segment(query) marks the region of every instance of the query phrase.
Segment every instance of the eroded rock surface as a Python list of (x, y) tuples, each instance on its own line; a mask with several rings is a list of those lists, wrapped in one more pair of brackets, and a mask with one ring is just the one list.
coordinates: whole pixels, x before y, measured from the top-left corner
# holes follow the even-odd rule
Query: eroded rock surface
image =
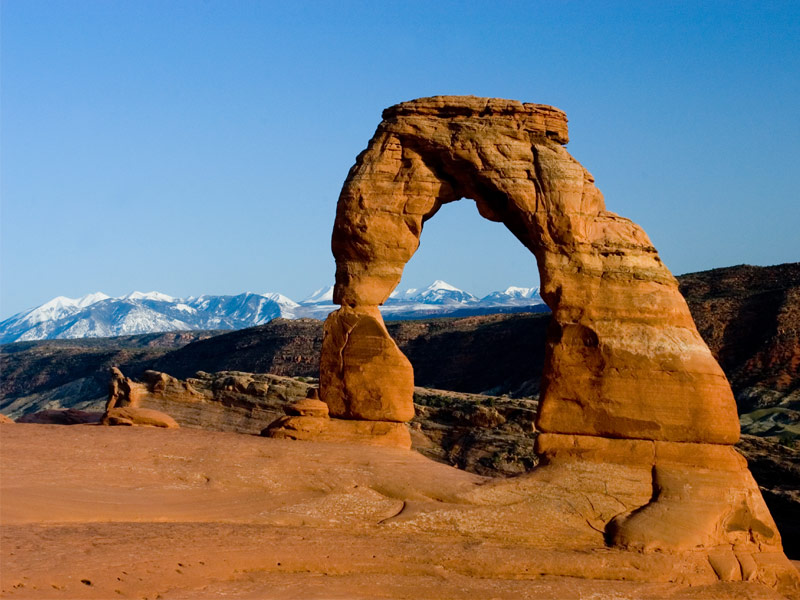
[[(646, 235), (635, 223), (607, 211), (592, 177), (562, 146), (568, 140), (565, 114), (551, 107), (505, 100), (468, 97), (433, 97), (399, 104), (384, 111), (383, 122), (349, 174), (340, 195), (332, 242), (337, 264), (335, 302), (363, 311), (382, 304), (400, 281), (403, 268), (417, 248), (423, 225), (443, 204), (463, 197), (473, 199), (483, 217), (502, 222), (536, 257), (540, 271), (543, 297), (553, 311), (539, 420), (541, 430), (562, 433), (690, 442), (733, 443), (738, 439), (738, 425), (732, 394), (722, 371), (699, 336), (675, 281)], [(323, 401), (338, 386), (321, 373)], [(322, 363), (347, 346), (340, 342), (323, 351)], [(379, 360), (388, 350), (375, 346), (373, 360)], [(393, 374), (385, 373), (383, 382), (394, 382)], [(410, 406), (411, 390), (401, 401)], [(359, 343), (352, 334), (346, 344)]]
[(146, 372), (153, 375), (147, 383), (142, 384), (125, 377), (118, 368), (114, 367), (111, 370), (111, 379), (109, 385), (109, 397), (101, 423), (105, 425), (116, 426), (132, 426), (159, 427), (171, 429), (179, 428), (178, 423), (169, 415), (160, 411), (141, 406), (143, 397), (151, 391), (165, 391), (171, 386), (180, 388), (181, 393), (192, 394), (191, 386), (161, 373)]
[[(592, 176), (562, 147), (568, 140), (566, 115), (553, 107), (505, 100), (468, 97), (432, 97), (406, 102), (386, 109), (377, 131), (348, 174), (339, 199), (331, 244), (337, 265), (334, 301), (343, 306), (326, 320), (320, 367), (321, 396), (338, 416), (364, 420), (406, 420), (413, 409), (410, 366), (386, 332), (378, 308), (398, 285), (405, 265), (417, 249), (423, 225), (445, 203), (469, 197), (483, 217), (503, 223), (537, 257), (542, 297), (551, 309), (538, 417), (538, 452), (546, 457), (547, 467), (530, 475), (535, 481), (554, 473), (567, 477), (578, 467), (588, 475), (573, 482), (576, 496), (588, 491), (586, 479), (603, 480), (615, 468), (626, 472), (647, 495), (634, 495), (615, 512), (593, 509), (591, 519), (612, 545), (642, 551), (688, 552), (703, 547), (718, 564), (713, 570), (724, 580), (738, 563), (742, 573), (749, 570), (759, 553), (780, 554), (780, 537), (744, 461), (732, 448), (739, 438), (739, 424), (732, 391), (721, 369), (698, 332), (676, 282), (641, 227), (607, 210)], [(766, 566), (752, 576), (768, 578)], [(729, 551), (749, 558), (730, 560)]]

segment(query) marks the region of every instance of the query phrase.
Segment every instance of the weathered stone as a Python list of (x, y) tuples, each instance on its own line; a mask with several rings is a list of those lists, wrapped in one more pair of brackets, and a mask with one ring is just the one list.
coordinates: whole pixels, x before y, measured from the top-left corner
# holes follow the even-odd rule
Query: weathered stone
[[(738, 424), (732, 394), (723, 373), (699, 336), (674, 278), (660, 260), (647, 235), (634, 223), (607, 211), (592, 176), (561, 147), (567, 138), (566, 115), (551, 107), (503, 100), (468, 97), (437, 97), (406, 102), (386, 110), (378, 130), (349, 173), (339, 199), (332, 243), (337, 266), (334, 300), (353, 311), (376, 311), (399, 282), (404, 266), (416, 250), (424, 222), (444, 204), (464, 197), (474, 199), (482, 216), (503, 222), (537, 258), (541, 277), (541, 293), (555, 316), (548, 337), (539, 429), (558, 433), (690, 442), (733, 443), (738, 439)], [(356, 390), (343, 382), (349, 362), (339, 352), (345, 343), (357, 345), (359, 334), (344, 324), (344, 314), (329, 316), (321, 362), (321, 395), (335, 414), (352, 418), (388, 418), (364, 415)], [(369, 399), (380, 397), (381, 386), (408, 376), (392, 351), (392, 360), (382, 365), (384, 373), (370, 385)], [(392, 403), (410, 405), (411, 390), (392, 390)], [(376, 348), (366, 363), (382, 356)], [(388, 372), (391, 362), (398, 362), (393, 375)]]
[(18, 423), (50, 424), (61, 425), (91, 424), (100, 422), (103, 413), (84, 411), (73, 409), (60, 410), (58, 409), (46, 409), (32, 414), (28, 414), (23, 416), (18, 419)]
[(325, 334), (320, 361), (320, 386), (321, 398), (329, 406), (331, 416), (352, 419), (405, 422), (413, 418), (413, 370), (409, 361), (401, 352), (387, 331), (377, 306), (352, 308), (344, 307), (331, 314), (325, 322)]
[(145, 426), (175, 429), (179, 428), (178, 423), (168, 415), (159, 411), (150, 409), (131, 406), (113, 408), (108, 411), (103, 420), (103, 424), (112, 425)]
[(406, 425), (399, 422), (333, 419), (305, 416), (287, 416), (278, 420), (263, 431), (261, 435), (270, 438), (325, 442), (340, 442), (411, 449), (411, 437)]
[(143, 400), (150, 392), (163, 393), (167, 392), (190, 395), (197, 395), (188, 383), (176, 379), (166, 374), (153, 371), (146, 371), (144, 375), (145, 383), (136, 382), (124, 376), (118, 367), (112, 367), (109, 388), (109, 397), (101, 424), (115, 426), (147, 426), (169, 428), (179, 428), (179, 424), (174, 419), (164, 412), (139, 406)]
[(309, 398), (305, 398), (286, 405), (285, 410), (287, 415), (298, 416), (305, 416), (323, 418), (329, 418), (329, 409), (327, 404), (317, 399)]
[[(589, 473), (605, 488), (617, 483), (603, 480), (603, 474), (625, 473), (626, 510), (603, 510), (591, 517), (595, 530), (604, 532), (614, 545), (641, 550), (685, 551), (728, 544), (740, 551), (780, 551), (780, 537), (746, 466), (730, 445), (739, 439), (739, 424), (730, 385), (697, 330), (675, 280), (640, 226), (607, 210), (592, 176), (562, 146), (568, 140), (565, 114), (551, 107), (504, 100), (469, 97), (438, 97), (409, 101), (387, 109), (373, 138), (348, 174), (339, 198), (332, 239), (336, 268), (334, 299), (343, 308), (327, 317), (320, 364), (321, 396), (336, 417), (375, 420), (407, 420), (412, 397), (411, 368), (389, 336), (377, 309), (398, 285), (404, 267), (418, 247), (423, 225), (443, 204), (463, 198), (473, 199), (481, 216), (503, 223), (535, 255), (540, 273), (542, 297), (554, 313), (548, 330), (537, 427), (543, 433), (538, 444), (549, 465), (536, 478), (568, 474), (579, 496), (590, 483), (575, 473)], [(733, 577), (732, 562), (719, 560), (720, 577)]]

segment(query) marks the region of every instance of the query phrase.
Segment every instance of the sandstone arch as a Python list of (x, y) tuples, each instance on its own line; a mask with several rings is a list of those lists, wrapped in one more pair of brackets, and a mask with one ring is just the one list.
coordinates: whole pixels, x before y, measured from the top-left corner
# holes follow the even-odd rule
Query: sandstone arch
[(697, 332), (677, 284), (641, 227), (608, 211), (591, 175), (562, 147), (568, 140), (566, 115), (553, 107), (504, 100), (467, 97), (434, 97), (399, 104), (384, 111), (383, 122), (347, 177), (338, 204), (332, 244), (337, 266), (334, 300), (345, 308), (327, 321), (321, 395), (336, 416), (372, 420), (406, 421), (411, 417), (411, 369), (384, 331), (378, 309), (400, 281), (403, 267), (416, 250), (424, 221), (433, 216), (442, 204), (463, 198), (474, 199), (482, 216), (503, 223), (537, 257), (543, 298), (553, 311), (539, 422), (542, 432), (701, 443), (736, 443), (739, 429), (734, 400), (725, 376)]
[(617, 503), (614, 490), (625, 477), (643, 484), (648, 498), (627, 501), (614, 512), (599, 510), (594, 527), (604, 527), (610, 543), (628, 548), (674, 550), (718, 548), (724, 569), (747, 562), (730, 552), (771, 550), (781, 556), (779, 535), (743, 459), (732, 449), (740, 433), (735, 404), (727, 380), (698, 333), (675, 281), (641, 227), (607, 210), (592, 177), (564, 148), (568, 138), (566, 114), (549, 106), (497, 99), (441, 96), (405, 102), (386, 109), (378, 129), (349, 172), (338, 202), (331, 246), (337, 265), (334, 301), (342, 306), (326, 319), (320, 369), (320, 394), (335, 418), (387, 428), (412, 418), (413, 371), (410, 364), (389, 336), (378, 309), (400, 281), (403, 268), (418, 247), (422, 226), (443, 204), (463, 198), (474, 199), (481, 216), (503, 223), (535, 255), (540, 273), (542, 296), (554, 313), (547, 343), (540, 409), (538, 449), (549, 465), (535, 475), (541, 479), (561, 471), (578, 493), (599, 487)]

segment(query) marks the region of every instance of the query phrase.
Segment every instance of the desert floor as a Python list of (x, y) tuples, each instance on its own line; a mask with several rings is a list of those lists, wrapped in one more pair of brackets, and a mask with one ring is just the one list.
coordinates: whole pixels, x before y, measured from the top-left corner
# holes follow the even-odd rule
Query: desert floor
[[(11, 424), (0, 426), (0, 521), (2, 525), (0, 584), (3, 598), (135, 598), (139, 599), (262, 598), (461, 598), (644, 599), (783, 598), (776, 591), (754, 582), (723, 583), (705, 575), (696, 561), (655, 554), (647, 556), (604, 548), (602, 534), (584, 521), (578, 504), (558, 493), (558, 486), (529, 483), (525, 477), (499, 481), (487, 479), (430, 461), (415, 452), (350, 445), (285, 441), (208, 431)], [(683, 572), (692, 573), (693, 587), (684, 583)]]

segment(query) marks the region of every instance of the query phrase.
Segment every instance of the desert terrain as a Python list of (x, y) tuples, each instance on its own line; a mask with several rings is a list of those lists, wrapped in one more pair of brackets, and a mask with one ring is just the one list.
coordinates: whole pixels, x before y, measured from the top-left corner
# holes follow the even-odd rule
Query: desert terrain
[[(792, 300), (765, 278), (781, 351), (774, 352), (772, 330), (752, 337), (756, 297), (725, 297), (702, 275), (682, 290), (639, 225), (608, 210), (592, 175), (567, 152), (567, 115), (552, 106), (492, 98), (436, 95), (387, 107), (375, 134), (350, 170), (339, 198), (331, 246), (337, 266), (333, 302), (341, 307), (326, 317), (317, 362), (305, 348), (305, 368), (319, 364), (318, 380), (282, 378), (270, 368), (210, 373), (155, 370), (142, 364), (158, 353), (138, 349), (140, 380), (113, 367), (104, 412), (54, 415), (47, 405), (93, 382), (54, 372), (60, 390), (39, 399), (45, 411), (31, 411), (31, 387), (17, 368), (11, 387), (24, 394), (8, 404), (29, 423), (4, 423), (2, 460), (3, 594), (9, 597), (306, 597), (800, 598), (800, 574), (784, 553), (780, 529), (745, 458), (736, 449), (742, 425), (794, 444), (796, 335), (785, 330), (797, 317), (781, 309)], [(414, 366), (386, 326), (380, 309), (400, 282), (404, 267), (418, 249), (423, 225), (444, 204), (470, 197), (483, 217), (503, 224), (536, 256), (542, 283), (540, 296), (552, 311), (544, 333), (543, 366), (523, 379), (486, 389), (487, 399), (453, 399), (417, 389)], [(711, 312), (739, 324), (749, 350), (743, 356), (712, 351), (696, 325), (685, 296), (710, 297)], [(225, 356), (220, 346), (242, 338), (205, 338), (175, 350), (175, 355)], [(495, 432), (464, 452), (464, 422)], [(736, 331), (713, 319), (704, 334), (722, 347)], [(735, 395), (722, 363), (733, 373), (740, 366), (746, 394)], [(727, 284), (761, 278), (757, 271), (722, 275)], [(452, 353), (449, 372), (468, 362), (469, 353)], [(515, 465), (521, 467), (513, 477), (486, 477)], [(426, 334), (413, 324), (405, 329), (411, 338)], [(794, 489), (775, 491), (791, 504)], [(454, 328), (447, 322), (439, 332), (447, 339)], [(775, 359), (764, 381), (762, 363)], [(311, 341), (290, 335), (289, 346)]]
[[(143, 428), (6, 424), (2, 426), (2, 514), (2, 595), (9, 598), (376, 598), (655, 598), (784, 598), (791, 590), (778, 591), (757, 582), (719, 582), (704, 555), (637, 554), (605, 547), (602, 535), (582, 515), (585, 501), (566, 496), (562, 485), (533, 477), (492, 480), (432, 461), (415, 452), (397, 449), (269, 439), (233, 433)], [(684, 575), (691, 573), (696, 585), (686, 585)]]

